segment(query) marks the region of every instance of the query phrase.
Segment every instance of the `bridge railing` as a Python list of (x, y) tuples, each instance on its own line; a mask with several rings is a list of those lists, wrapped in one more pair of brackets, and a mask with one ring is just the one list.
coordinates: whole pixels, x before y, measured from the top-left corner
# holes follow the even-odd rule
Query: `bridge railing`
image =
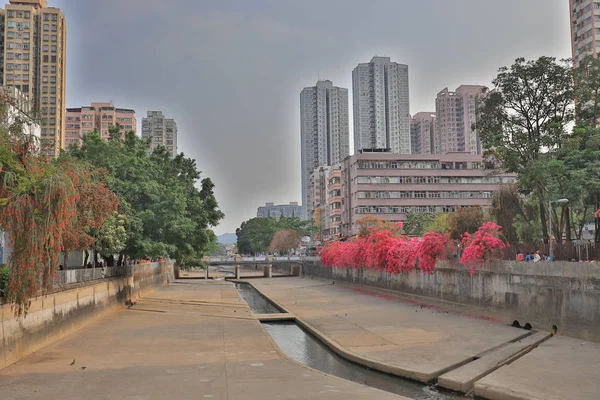
[(233, 256), (219, 257), (215, 256), (213, 257), (209, 257), (205, 260), (212, 263), (219, 262), (238, 262), (242, 263), (247, 262), (258, 262), (289, 261), (315, 261), (319, 260), (319, 257), (313, 256), (272, 256), (248, 257), (237, 256)]

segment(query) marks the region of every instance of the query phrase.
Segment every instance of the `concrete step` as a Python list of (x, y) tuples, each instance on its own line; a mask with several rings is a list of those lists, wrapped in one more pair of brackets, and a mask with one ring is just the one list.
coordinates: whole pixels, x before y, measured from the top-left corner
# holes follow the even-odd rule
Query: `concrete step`
[(549, 332), (537, 332), (513, 343), (508, 343), (491, 352), (487, 353), (480, 358), (461, 367), (451, 371), (443, 375), (438, 378), (438, 384), (442, 387), (463, 393), (467, 393), (471, 391), (476, 381), (489, 374), (501, 367), (512, 362), (527, 353), (552, 336)]

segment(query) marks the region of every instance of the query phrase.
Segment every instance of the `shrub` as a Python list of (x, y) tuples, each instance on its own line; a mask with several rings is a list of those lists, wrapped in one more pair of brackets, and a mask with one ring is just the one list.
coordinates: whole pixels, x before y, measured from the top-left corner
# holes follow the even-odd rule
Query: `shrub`
[(0, 267), (0, 297), (2, 296), (6, 296), (5, 292), (8, 288), (10, 276), (10, 271), (8, 267), (4, 265)]

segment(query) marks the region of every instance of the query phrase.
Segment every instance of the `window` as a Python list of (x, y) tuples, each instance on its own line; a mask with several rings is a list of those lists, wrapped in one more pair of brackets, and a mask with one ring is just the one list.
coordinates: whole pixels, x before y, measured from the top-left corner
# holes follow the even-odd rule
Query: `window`
[(43, 29), (46, 31), (50, 30), (49, 29), (49, 25), (48, 24), (44, 24)]
[(58, 19), (58, 15), (56, 14), (52, 14), (52, 19), (53, 21), (57, 21)]
[(42, 99), (42, 103), (45, 104), (49, 103), (48, 102), (48, 97), (43, 97)]
[(10, 31), (8, 32), (7, 33), (7, 38), (11, 39), (14, 38), (14, 32)]
[(57, 66), (53, 65), (50, 67), (50, 71), (54, 73), (56, 72), (56, 67)]
[(51, 107), (50, 110), (50, 114), (54, 115), (55, 113), (56, 115), (56, 109), (55, 107)]
[(8, 27), (10, 28), (14, 28), (15, 26), (15, 25), (14, 21), (9, 21), (7, 24)]
[(44, 21), (48, 21), (50, 20), (50, 16), (49, 14), (45, 14), (44, 17)]
[(28, 81), (29, 79), (29, 74), (23, 74), (23, 80)]
[(52, 83), (56, 83), (56, 76), (51, 76), (50, 78), (50, 82)]
[(51, 56), (51, 61), (52, 63), (56, 63), (57, 61), (57, 56)]
[(22, 91), (26, 93), (29, 91), (29, 85), (23, 85), (22, 87)]
[(7, 80), (13, 80), (13, 75), (11, 74), (7, 74)]
[(17, 11), (17, 18), (23, 18), (23, 12), (19, 11)]
[(54, 24), (52, 26), (52, 31), (57, 31), (57, 26), (58, 25)]
[(29, 60), (30, 57), (28, 53), (26, 53), (22, 55), (23, 60)]
[(12, 49), (14, 48), (14, 43), (10, 42), (7, 43), (7, 48)]
[(14, 54), (12, 53), (7, 53), (7, 59), (12, 59), (14, 58)]
[(13, 18), (14, 16), (14, 11), (8, 11), (7, 14), (9, 18)]
[(25, 29), (29, 29), (30, 27), (30, 22), (23, 22), (23, 28)]
[(53, 85), (50, 89), (50, 93), (55, 94), (56, 92), (56, 87), (54, 86)]
[(51, 51), (53, 52), (57, 52), (57, 47), (56, 45), (52, 45), (51, 47)]
[(29, 17), (30, 19), (30, 12), (26, 11), (24, 14), (24, 17), (28, 19)]
[(43, 45), (43, 51), (49, 51), (49, 45)]
[(48, 86), (43, 86), (42, 88), (42, 92), (44, 93), (48, 93)]
[(42, 80), (44, 83), (48, 83), (48, 76), (44, 76), (43, 75)]
[(51, 97), (50, 99), (50, 103), (52, 104), (56, 104), (56, 97)]
[(43, 40), (46, 41), (50, 40), (49, 39), (49, 34), (44, 34), (43, 36)]
[(49, 61), (49, 57), (48, 55), (44, 55), (43, 58), (43, 62), (47, 62)]
[(52, 35), (51, 38), (52, 41), (55, 42), (57, 41), (57, 35)]
[(29, 69), (29, 64), (24, 64), (23, 63), (22, 68), (24, 71), (28, 71)]
[(49, 71), (49, 69), (47, 65), (44, 65), (42, 69), (44, 73), (48, 73)]

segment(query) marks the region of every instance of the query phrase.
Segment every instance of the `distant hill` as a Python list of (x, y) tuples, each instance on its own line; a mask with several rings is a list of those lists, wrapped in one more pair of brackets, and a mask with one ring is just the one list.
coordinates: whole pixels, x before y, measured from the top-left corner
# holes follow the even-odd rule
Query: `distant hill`
[(234, 233), (227, 233), (218, 236), (218, 242), (224, 244), (235, 244), (237, 241), (237, 235)]

